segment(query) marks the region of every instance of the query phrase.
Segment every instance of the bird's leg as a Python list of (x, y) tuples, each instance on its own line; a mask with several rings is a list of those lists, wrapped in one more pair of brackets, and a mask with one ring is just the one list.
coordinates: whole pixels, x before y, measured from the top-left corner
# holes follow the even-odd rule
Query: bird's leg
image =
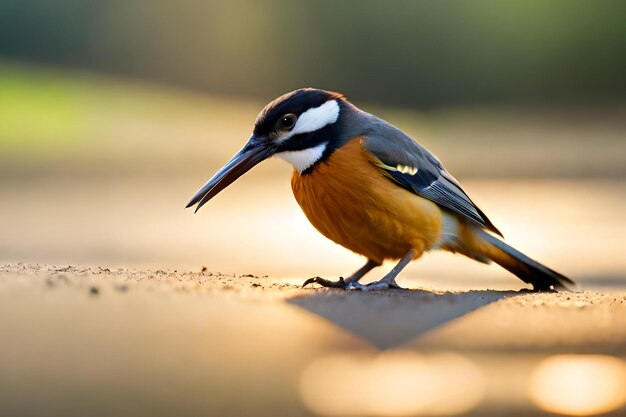
[(414, 256), (414, 250), (412, 249), (406, 253), (394, 268), (381, 279), (378, 281), (373, 282), (369, 284), (363, 285), (357, 282), (353, 282), (346, 286), (349, 289), (354, 289), (364, 291), (377, 290), (393, 288), (402, 288), (396, 283), (395, 279), (400, 272), (405, 268), (408, 263), (410, 263)]
[(316, 277), (310, 278), (305, 281), (302, 286), (304, 287), (312, 283), (316, 283), (324, 287), (341, 288), (345, 289), (349, 285), (352, 283), (356, 283), (365, 275), (374, 268), (381, 265), (380, 263), (369, 259), (366, 263), (349, 277), (345, 279), (341, 277), (336, 281), (331, 281), (320, 277)]

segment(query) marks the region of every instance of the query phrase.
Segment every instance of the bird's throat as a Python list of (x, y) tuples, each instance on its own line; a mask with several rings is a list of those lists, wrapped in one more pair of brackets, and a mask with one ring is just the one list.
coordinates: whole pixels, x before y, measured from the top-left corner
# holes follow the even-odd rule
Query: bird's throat
[(274, 154), (278, 157), (290, 163), (297, 172), (302, 173), (310, 168), (321, 159), (328, 145), (328, 141), (313, 147), (301, 150), (293, 151), (286, 151)]

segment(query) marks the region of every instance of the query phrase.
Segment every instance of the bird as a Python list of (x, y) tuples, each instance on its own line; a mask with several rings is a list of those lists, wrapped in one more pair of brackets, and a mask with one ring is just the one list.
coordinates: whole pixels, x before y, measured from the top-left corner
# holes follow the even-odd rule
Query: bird
[[(530, 291), (547, 291), (568, 290), (572, 280), (532, 259), (503, 241), (503, 235), (461, 187), (459, 183), (444, 167), (438, 158), (397, 127), (355, 106), (341, 93), (312, 88), (301, 88), (278, 97), (265, 106), (256, 119), (252, 134), (247, 143), (191, 198), (186, 207), (196, 206), (195, 212), (224, 189), (259, 163), (271, 157), (283, 159), (293, 166), (291, 184), (294, 197), (311, 224), (325, 237), (367, 259), (364, 265), (345, 279), (331, 280), (317, 276), (306, 280), (303, 286), (315, 283), (323, 287), (368, 291), (400, 288), (396, 281), (398, 274), (411, 262), (429, 251), (442, 250), (463, 255), (473, 260), (485, 263), (495, 262), (531, 286)], [(368, 273), (387, 260), (396, 260), (397, 264), (379, 280), (366, 284), (358, 282)]]

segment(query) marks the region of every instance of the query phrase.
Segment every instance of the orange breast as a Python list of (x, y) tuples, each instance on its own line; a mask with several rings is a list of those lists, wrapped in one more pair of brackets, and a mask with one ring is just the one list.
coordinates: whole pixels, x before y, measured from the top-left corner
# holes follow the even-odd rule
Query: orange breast
[(435, 203), (414, 194), (393, 183), (373, 164), (373, 157), (362, 148), (360, 138), (356, 138), (337, 150), (325, 161), (318, 164), (309, 175), (301, 175), (294, 170), (291, 182), (294, 195), (308, 219), (318, 231), (331, 240), (353, 251), (381, 263), (385, 259), (398, 259), (405, 255), (409, 249), (414, 248), (417, 258), (435, 243), (440, 235), (442, 223), (442, 212)]

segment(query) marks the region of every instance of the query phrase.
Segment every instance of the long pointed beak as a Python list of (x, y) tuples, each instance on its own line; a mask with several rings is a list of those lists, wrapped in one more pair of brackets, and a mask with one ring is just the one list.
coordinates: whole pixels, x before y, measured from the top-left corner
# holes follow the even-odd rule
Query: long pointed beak
[(208, 201), (260, 162), (270, 157), (274, 152), (274, 148), (267, 140), (260, 140), (253, 136), (244, 147), (201, 188), (186, 205), (186, 209), (197, 204), (195, 211), (196, 212)]

